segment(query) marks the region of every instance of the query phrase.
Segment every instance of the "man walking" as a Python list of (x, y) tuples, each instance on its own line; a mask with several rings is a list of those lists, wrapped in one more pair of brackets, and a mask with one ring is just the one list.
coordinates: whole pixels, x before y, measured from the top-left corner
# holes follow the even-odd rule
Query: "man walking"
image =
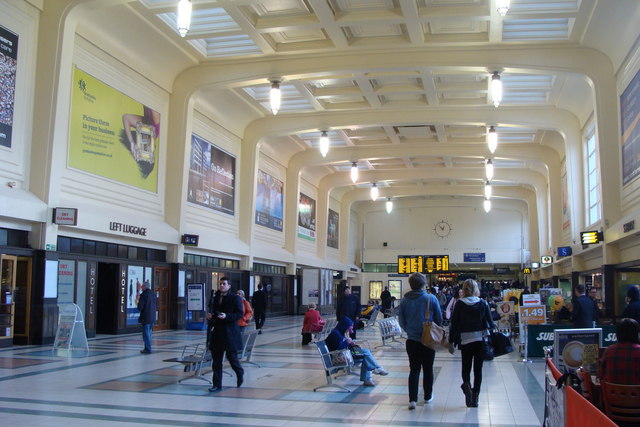
[(218, 290), (210, 301), (207, 319), (212, 320), (213, 328), (210, 333), (209, 345), (212, 357), (213, 385), (208, 391), (215, 392), (222, 390), (222, 365), (225, 352), (228, 360), (237, 377), (237, 387), (242, 386), (244, 371), (238, 358), (238, 353), (242, 348), (242, 341), (238, 321), (243, 315), (243, 308), (242, 299), (230, 291), (231, 285), (227, 277), (221, 277)]
[(144, 345), (144, 349), (140, 351), (143, 354), (151, 354), (152, 350), (152, 327), (156, 319), (157, 301), (155, 294), (150, 289), (150, 285), (148, 281), (145, 281), (141, 286), (142, 292), (139, 298), (137, 307), (140, 313), (138, 322), (142, 324), (142, 333)]
[(254, 315), (256, 326), (256, 330), (258, 330), (258, 334), (262, 334), (261, 330), (264, 324), (266, 315), (267, 301), (267, 294), (263, 289), (263, 285), (261, 282), (258, 286), (258, 290), (254, 292), (252, 299), (252, 303)]

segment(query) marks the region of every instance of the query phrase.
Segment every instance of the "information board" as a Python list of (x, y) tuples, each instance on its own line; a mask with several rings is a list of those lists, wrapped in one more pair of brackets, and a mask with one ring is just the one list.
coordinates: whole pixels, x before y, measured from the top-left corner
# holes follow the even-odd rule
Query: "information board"
[(192, 311), (204, 311), (204, 284), (187, 284), (187, 310)]
[(398, 255), (398, 274), (407, 274), (416, 272), (425, 273), (430, 273), (444, 271), (449, 271), (449, 255)]

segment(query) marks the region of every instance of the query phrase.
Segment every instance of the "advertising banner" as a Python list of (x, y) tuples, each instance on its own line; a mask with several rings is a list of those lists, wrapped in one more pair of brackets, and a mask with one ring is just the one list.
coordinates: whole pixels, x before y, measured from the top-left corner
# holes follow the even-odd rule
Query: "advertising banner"
[[(554, 330), (570, 325), (567, 325), (540, 324), (542, 325), (528, 325), (528, 356), (533, 357), (543, 357), (544, 355), (543, 347), (554, 345), (554, 339), (555, 337)], [(602, 346), (607, 347), (617, 342), (617, 337), (615, 333), (615, 325), (599, 325), (598, 328), (603, 330), (603, 337)]]
[(556, 329), (554, 337), (554, 353), (553, 362), (561, 373), (572, 372), (582, 366), (586, 371), (595, 375), (597, 370), (597, 366), (599, 351), (602, 341), (602, 328), (583, 328), (581, 329)]
[(140, 295), (142, 292), (142, 285), (144, 282), (144, 268), (141, 266), (128, 266), (127, 271), (127, 278), (128, 280), (126, 290), (127, 312), (126, 325), (129, 326), (138, 324), (139, 315), (140, 313), (137, 307)]
[(103, 83), (90, 75), (76, 68), (74, 72), (74, 83), (72, 93), (68, 161), (70, 167), (149, 191), (157, 192), (158, 178), (158, 144), (160, 133), (160, 114)]
[(622, 94), (620, 98), (620, 103), (622, 154), (622, 170), (623, 186), (635, 179), (640, 173), (640, 128), (639, 124), (640, 120), (640, 70), (634, 77)]
[(275, 178), (262, 170), (258, 170), (256, 207), (255, 218), (255, 223), (274, 230), (279, 231), (283, 231), (283, 182)]
[(187, 284), (187, 311), (204, 311), (204, 284)]
[(0, 146), (4, 147), (11, 148), (11, 144), (13, 125), (14, 105), (16, 84), (17, 64), (18, 42), (18, 36), (0, 25)]
[(327, 246), (332, 248), (339, 249), (339, 214), (329, 208), (328, 213), (328, 219), (327, 242)]
[(192, 134), (187, 201), (202, 206), (234, 216), (235, 184), (235, 157), (218, 148), (197, 135)]
[(313, 241), (316, 239), (316, 204), (315, 200), (300, 192), (299, 204), (298, 227), (298, 237)]

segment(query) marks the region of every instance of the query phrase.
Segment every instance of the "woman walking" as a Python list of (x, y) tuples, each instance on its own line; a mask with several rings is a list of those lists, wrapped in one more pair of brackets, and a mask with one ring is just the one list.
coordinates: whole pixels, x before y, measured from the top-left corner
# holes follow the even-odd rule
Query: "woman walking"
[[(454, 308), (451, 321), (449, 342), (460, 347), (462, 355), (462, 377), (463, 383), (461, 387), (465, 396), (466, 407), (477, 407), (482, 379), (482, 373), (484, 350), (484, 338), (488, 329), (495, 329), (487, 303), (479, 298), (480, 293), (477, 282), (471, 279), (466, 279), (462, 288), (463, 297), (459, 299)], [(470, 375), (473, 364), (474, 379), (473, 388), (471, 386)]]
[(425, 277), (419, 273), (414, 273), (409, 276), (409, 283), (412, 290), (406, 293), (400, 303), (398, 318), (400, 326), (407, 332), (406, 351), (409, 359), (410, 371), (408, 380), (409, 396), (409, 410), (415, 409), (418, 397), (418, 389), (421, 369), (423, 373), (423, 387), (425, 403), (429, 403), (434, 399), (433, 388), (433, 366), (435, 355), (435, 351), (425, 346), (421, 342), (423, 324), (427, 310), (429, 311), (429, 319), (437, 324), (442, 326), (442, 313), (437, 298), (425, 290)]

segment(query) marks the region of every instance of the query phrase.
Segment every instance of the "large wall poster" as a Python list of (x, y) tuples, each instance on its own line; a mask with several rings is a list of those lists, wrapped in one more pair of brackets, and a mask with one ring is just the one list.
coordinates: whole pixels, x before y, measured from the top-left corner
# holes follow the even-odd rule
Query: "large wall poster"
[(327, 246), (332, 248), (339, 249), (339, 214), (329, 208), (328, 213), (328, 219), (327, 242)]
[(218, 148), (197, 135), (193, 134), (191, 144), (190, 165), (187, 201), (193, 203), (234, 216), (235, 187), (235, 157)]
[(70, 126), (70, 134), (68, 160), (69, 166), (83, 171), (157, 193), (158, 181), (158, 144), (160, 133), (160, 114), (105, 84), (75, 67)]
[(298, 236), (305, 239), (315, 241), (316, 227), (316, 204), (315, 200), (300, 192), (299, 204), (298, 225)]
[(257, 193), (255, 219), (255, 223), (278, 231), (283, 231), (283, 182), (275, 178), (262, 170), (258, 170), (257, 185)]
[(623, 185), (626, 185), (640, 175), (640, 74), (639, 70), (622, 94), (620, 100), (621, 127), (622, 153), (622, 171)]
[(126, 300), (126, 308), (127, 312), (126, 317), (126, 325), (129, 326), (138, 324), (139, 316), (139, 311), (137, 307), (142, 290), (142, 284), (146, 282), (149, 288), (153, 290), (152, 281), (152, 268), (130, 265), (127, 268), (127, 273), (126, 294), (123, 296)]
[(568, 181), (566, 163), (566, 159), (561, 166), (561, 178), (562, 212), (562, 224), (563, 230), (568, 228), (571, 224), (570, 211), (570, 206), (568, 188)]
[(11, 148), (11, 144), (13, 125), (14, 105), (16, 81), (17, 68), (18, 36), (0, 25), (0, 146)]

